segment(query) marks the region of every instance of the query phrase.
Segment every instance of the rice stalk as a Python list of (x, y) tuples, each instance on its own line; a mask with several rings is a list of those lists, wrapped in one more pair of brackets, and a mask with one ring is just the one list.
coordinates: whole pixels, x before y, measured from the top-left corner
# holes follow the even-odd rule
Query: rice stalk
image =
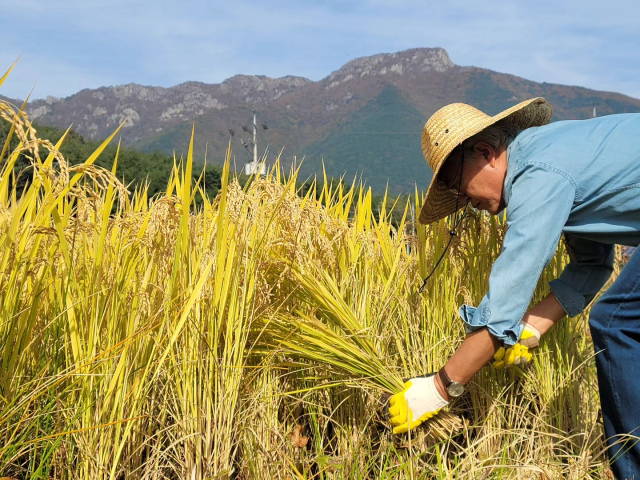
[[(486, 291), (490, 266), (500, 252), (505, 222), (472, 211), (422, 296), (416, 290), (448, 242), (451, 223), (445, 220), (429, 227), (414, 224), (422, 199), (419, 191), (407, 202), (386, 196), (378, 201), (359, 183), (330, 182), (326, 176), (299, 191), (298, 167), (288, 170), (278, 161), (266, 175), (240, 186), (230, 171), (231, 151), (226, 157), (222, 189), (216, 198), (207, 198), (199, 181), (193, 181), (193, 137), (185, 159), (178, 158), (165, 192), (151, 199), (144, 184), (129, 192), (118, 178), (118, 153), (109, 172), (94, 165), (109, 139), (81, 165), (69, 165), (60, 153), (65, 136), (55, 145), (39, 138), (22, 108), (0, 102), (0, 117), (11, 126), (0, 156), (0, 346), (0, 474), (23, 478), (379, 478), (599, 478), (606, 470), (594, 366), (585, 313), (547, 333), (528, 371), (497, 372), (484, 368), (469, 385), (468, 393), (410, 437), (392, 437), (380, 411), (382, 394), (399, 392), (405, 378), (438, 370), (465, 335), (456, 309), (462, 302), (477, 304)], [(534, 301), (549, 292), (546, 282), (559, 274), (567, 260), (562, 244), (537, 287)], [(14, 171), (21, 157), (31, 165), (25, 172)], [(16, 189), (18, 175), (29, 179), (25, 190)]]

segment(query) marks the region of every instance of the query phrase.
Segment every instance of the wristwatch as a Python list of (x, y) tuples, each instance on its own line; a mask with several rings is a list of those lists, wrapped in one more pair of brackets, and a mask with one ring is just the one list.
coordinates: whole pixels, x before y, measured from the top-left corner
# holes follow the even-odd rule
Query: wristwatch
[(464, 393), (465, 389), (464, 385), (460, 383), (452, 381), (448, 375), (443, 367), (439, 370), (438, 374), (445, 388), (450, 396), (455, 398), (460, 396)]

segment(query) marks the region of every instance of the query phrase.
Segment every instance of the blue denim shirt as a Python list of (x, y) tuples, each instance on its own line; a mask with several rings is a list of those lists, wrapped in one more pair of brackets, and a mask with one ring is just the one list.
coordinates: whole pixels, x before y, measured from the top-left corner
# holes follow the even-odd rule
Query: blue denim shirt
[(520, 322), (528, 308), (541, 273), (554, 256), (560, 237), (564, 234), (571, 258), (560, 277), (550, 283), (551, 289), (568, 315), (574, 316), (582, 312), (610, 277), (613, 267), (615, 244), (637, 246), (640, 242), (640, 114), (619, 114), (587, 120), (563, 121), (525, 130), (518, 135), (507, 150), (508, 167), (503, 189), (507, 213), (507, 228), (501, 253), (494, 263), (489, 279), (489, 290), (477, 309), (466, 304), (461, 307), (460, 314), (470, 331), (486, 326), (492, 334), (510, 346), (517, 342), (522, 332)]

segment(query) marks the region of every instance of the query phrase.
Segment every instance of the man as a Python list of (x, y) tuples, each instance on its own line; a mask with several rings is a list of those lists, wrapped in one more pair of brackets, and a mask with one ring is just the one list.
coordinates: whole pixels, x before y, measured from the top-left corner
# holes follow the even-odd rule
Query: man
[[(430, 418), (464, 391), (464, 385), (495, 356), (500, 366), (527, 362), (532, 357), (527, 348), (537, 346), (540, 336), (566, 315), (579, 315), (607, 282), (613, 269), (615, 243), (636, 246), (640, 243), (640, 114), (613, 115), (587, 120), (550, 123), (553, 109), (542, 97), (520, 103), (493, 118), (465, 104), (452, 104), (436, 112), (424, 126), (422, 141), (423, 153), (434, 174), (419, 220), (426, 225), (466, 207), (467, 203), (495, 215), (506, 208), (508, 226), (500, 256), (493, 265), (489, 280), (489, 290), (477, 309), (465, 305), (459, 310), (469, 333), (456, 352), (436, 375), (410, 379), (401, 392), (390, 399), (390, 420), (400, 434)], [(595, 351), (605, 433), (610, 440), (609, 456), (617, 456), (611, 467), (618, 479), (640, 474), (640, 445), (635, 440), (622, 444), (619, 436), (640, 434), (640, 255), (634, 254), (612, 286), (591, 309), (590, 324)], [(542, 270), (554, 256), (558, 242), (564, 233), (571, 260), (559, 278), (549, 283), (553, 293), (527, 311)]]

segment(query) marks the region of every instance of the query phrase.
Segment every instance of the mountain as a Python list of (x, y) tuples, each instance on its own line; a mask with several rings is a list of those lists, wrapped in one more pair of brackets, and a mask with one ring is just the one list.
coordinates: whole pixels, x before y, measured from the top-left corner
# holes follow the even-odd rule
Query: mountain
[(50, 97), (32, 102), (26, 111), (39, 123), (64, 128), (73, 123), (75, 130), (92, 140), (107, 137), (120, 123), (126, 122), (121, 134), (123, 143), (148, 151), (186, 151), (194, 120), (196, 135), (196, 152), (199, 158), (220, 165), (230, 141), (238, 167), (251, 157), (240, 141), (250, 138), (252, 110), (257, 110), (258, 124), (267, 124), (267, 130), (259, 126), (258, 145), (261, 154), (268, 145), (268, 161), (272, 162), (281, 152), (285, 163), (304, 158), (302, 173), (308, 175), (321, 171), (323, 161), (330, 175), (351, 178), (357, 173), (379, 192), (388, 185), (392, 193), (412, 191), (415, 183), (425, 186), (431, 175), (420, 149), (421, 128), (431, 114), (450, 102), (466, 102), (492, 115), (529, 97), (544, 96), (554, 106), (554, 120), (590, 118), (594, 105), (599, 115), (640, 111), (640, 100), (615, 93), (595, 91), (586, 88), (534, 82), (515, 76), (476, 67), (465, 67), (454, 64), (442, 48), (418, 48), (390, 54), (382, 54), (354, 59), (318, 82), (292, 75), (276, 79), (263, 76), (236, 75), (218, 84), (189, 82), (169, 88), (151, 87), (132, 84), (81, 91), (64, 99)]
[(1, 95), (0, 96), (0, 100), (7, 102), (14, 105), (14, 106), (21, 107), (24, 101), (11, 98)]
[[(312, 159), (324, 158), (325, 168), (330, 172), (363, 172), (369, 184), (382, 188), (391, 178), (394, 191), (413, 191), (417, 179), (430, 177), (430, 170), (422, 156), (421, 147), (421, 126), (425, 123), (422, 113), (403, 97), (402, 93), (395, 85), (388, 85), (375, 97), (368, 102), (360, 109), (350, 113), (334, 127), (328, 135), (306, 147), (307, 158)], [(311, 173), (313, 165), (303, 169), (303, 173)]]

